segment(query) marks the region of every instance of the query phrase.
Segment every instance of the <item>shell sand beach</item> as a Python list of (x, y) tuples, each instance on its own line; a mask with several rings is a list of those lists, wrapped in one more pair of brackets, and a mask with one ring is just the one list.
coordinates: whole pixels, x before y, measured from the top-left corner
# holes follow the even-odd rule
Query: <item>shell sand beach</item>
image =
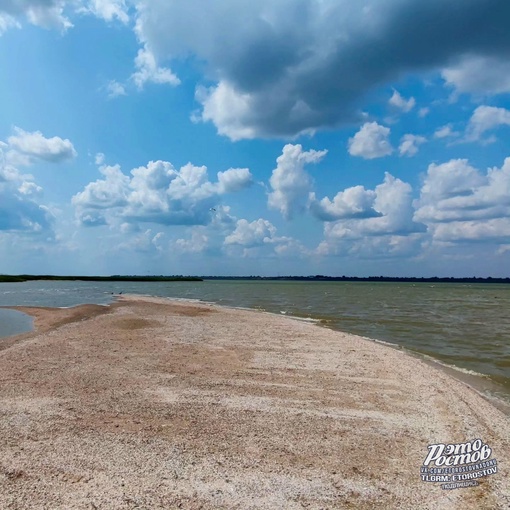
[[(397, 349), (300, 321), (259, 312), (228, 309), (216, 306), (128, 296), (109, 307), (90, 305), (69, 309), (20, 309), (35, 316), (37, 332), (0, 341), (0, 509), (227, 509), (323, 509), (346, 508), (494, 509), (510, 507), (510, 419), (465, 384)], [(429, 443), (465, 443), (479, 438), (490, 447), (499, 472), (479, 479), (479, 486), (444, 491), (439, 483), (421, 481), (420, 470), (428, 452)]]

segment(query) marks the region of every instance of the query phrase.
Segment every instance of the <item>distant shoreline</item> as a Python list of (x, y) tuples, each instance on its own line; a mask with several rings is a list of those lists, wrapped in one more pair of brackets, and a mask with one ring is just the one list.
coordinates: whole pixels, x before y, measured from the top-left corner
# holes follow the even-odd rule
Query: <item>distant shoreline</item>
[(489, 277), (485, 278), (477, 277), (464, 278), (446, 277), (389, 277), (381, 276), (359, 277), (343, 276), (337, 277), (318, 275), (313, 276), (284, 276), (270, 277), (248, 276), (237, 276), (233, 277), (225, 276), (199, 276), (204, 280), (235, 280), (244, 281), (251, 280), (274, 281), (322, 281), (345, 282), (370, 282), (374, 283), (378, 282), (399, 283), (399, 282), (406, 283), (499, 283), (510, 284), (510, 277), (504, 278), (497, 278)]
[(400, 277), (374, 276), (365, 277), (347, 276), (327, 276), (323, 275), (305, 276), (182, 276), (173, 276), (155, 275), (151, 276), (129, 275), (91, 276), (69, 275), (65, 276), (53, 275), (34, 275), (22, 274), (20, 275), (0, 275), (0, 283), (20, 283), (30, 281), (74, 281), (139, 282), (199, 282), (207, 280), (252, 281), (320, 281), (345, 282), (422, 283), (445, 283), (510, 284), (510, 277), (502, 278), (489, 277), (485, 278), (479, 277)]
[(0, 275), (0, 283), (8, 282), (9, 283), (21, 283), (29, 281), (71, 281), (126, 282), (163, 282), (186, 281), (198, 282), (203, 281), (200, 277), (186, 276), (138, 276), (134, 275), (92, 276), (67, 276), (45, 275), (24, 275)]

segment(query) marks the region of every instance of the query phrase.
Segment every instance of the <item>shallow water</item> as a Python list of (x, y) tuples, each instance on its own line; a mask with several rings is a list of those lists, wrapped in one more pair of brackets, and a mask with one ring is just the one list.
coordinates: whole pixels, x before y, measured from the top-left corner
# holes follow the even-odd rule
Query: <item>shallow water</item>
[(29, 316), (23, 313), (14, 310), (4, 309), (0, 309), (0, 336), (8, 336), (31, 331), (33, 327), (33, 319)]
[[(319, 320), (325, 326), (392, 343), (434, 358), (463, 370), (483, 374), (499, 385), (492, 391), (510, 401), (510, 286), (502, 284), (459, 284), (340, 282), (256, 281), (212, 280), (203, 282), (33, 282), (0, 284), (0, 305), (71, 306), (83, 303), (110, 303), (119, 292), (203, 300), (229, 306), (252, 308)], [(4, 321), (0, 321), (0, 335), (14, 334), (6, 331)]]

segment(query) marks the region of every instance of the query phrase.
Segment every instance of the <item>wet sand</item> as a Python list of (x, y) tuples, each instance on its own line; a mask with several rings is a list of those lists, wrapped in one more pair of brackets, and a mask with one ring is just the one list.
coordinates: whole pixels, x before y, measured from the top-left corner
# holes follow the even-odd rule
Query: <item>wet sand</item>
[[(0, 509), (201, 509), (398, 508), (508, 508), (510, 504), (510, 423), (507, 417), (464, 383), (406, 353), (356, 336), (325, 329), (312, 324), (270, 314), (150, 298), (125, 296), (112, 306), (87, 305), (71, 309), (17, 308), (35, 317), (36, 332), (0, 341)], [(463, 443), (480, 438), (492, 448), (499, 472), (479, 480), (480, 486), (449, 491), (420, 478), (420, 468), (432, 443)]]

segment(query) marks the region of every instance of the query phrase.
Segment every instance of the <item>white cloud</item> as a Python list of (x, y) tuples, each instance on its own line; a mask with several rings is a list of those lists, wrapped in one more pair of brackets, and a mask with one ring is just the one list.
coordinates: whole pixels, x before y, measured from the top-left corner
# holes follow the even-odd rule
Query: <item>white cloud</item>
[(64, 11), (68, 3), (64, 0), (4, 0), (0, 4), (0, 34), (8, 28), (21, 26), (17, 18), (24, 18), (30, 23), (37, 26), (48, 29), (55, 29), (64, 32), (73, 26), (69, 19), (65, 16)]
[(327, 196), (319, 201), (315, 199), (315, 192), (311, 196), (311, 203), (310, 208), (312, 213), (318, 218), (324, 221), (335, 221), (341, 219), (364, 218), (380, 216), (381, 214), (374, 210), (374, 202), (376, 198), (376, 193), (372, 190), (367, 190), (362, 186), (355, 186), (342, 191), (338, 192), (332, 202)]
[(232, 169), (218, 173), (218, 182), (209, 182), (206, 166), (197, 167), (189, 163), (177, 171), (170, 162), (163, 161), (150, 161), (147, 166), (133, 169), (130, 176), (123, 174), (119, 166), (101, 166), (100, 171), (104, 178), (88, 184), (83, 191), (73, 197), (72, 202), (77, 210), (78, 218), (87, 225), (110, 223), (123, 223), (150, 222), (167, 225), (201, 225), (210, 224), (215, 216), (225, 215), (223, 209), (216, 207), (221, 195), (241, 190), (252, 182), (252, 177), (248, 169)]
[[(204, 77), (197, 86), (207, 84), (210, 92), (197, 95), (201, 109), (193, 118), (213, 122), (220, 133), (235, 139), (261, 137), (287, 137), (361, 122), (360, 101), (371, 92), (417, 72), (431, 73), (442, 69), (446, 80), (460, 90), (490, 91), (496, 93), (509, 92), (507, 55), (510, 36), (506, 34), (508, 16), (506, 0), (471, 0), (458, 9), (445, 10), (440, 1), (422, 3), (410, 0), (360, 0), (356, 2), (328, 0), (280, 1), (218, 0), (213, 3), (202, 0), (138, 0), (3, 0), (0, 4), (0, 32), (25, 20), (41, 26), (66, 30), (79, 12), (87, 11), (106, 21), (117, 20), (128, 24), (131, 10), (135, 18), (135, 33), (142, 47), (136, 59), (132, 80), (139, 89), (149, 82), (177, 85), (179, 80), (169, 67), (159, 67), (157, 62), (188, 61), (198, 63)], [(413, 98), (404, 98), (396, 90), (389, 102), (403, 111), (412, 110), (415, 102)], [(424, 45), (422, 41), (437, 41), (435, 45)]]
[(236, 224), (237, 218), (231, 214), (231, 207), (226, 205), (218, 205), (213, 208), (211, 221), (209, 225), (211, 229), (213, 229), (225, 235), (231, 232)]
[(200, 230), (203, 227), (195, 227), (191, 233), (191, 237), (188, 239), (181, 238), (176, 240), (175, 244), (178, 250), (183, 253), (202, 253), (208, 248), (209, 244), (209, 237), (204, 232)]
[(376, 122), (368, 122), (363, 125), (357, 133), (353, 137), (349, 139), (348, 146), (349, 154), (367, 159), (373, 159), (383, 157), (391, 154), (393, 149), (389, 141), (390, 129), (381, 125)]
[(114, 251), (126, 251), (130, 252), (132, 251), (144, 253), (158, 252), (162, 252), (164, 248), (162, 244), (164, 237), (164, 232), (155, 232), (151, 229), (146, 229), (145, 231), (129, 238), (130, 239), (126, 242), (118, 244), (114, 249)]
[(434, 138), (439, 139), (441, 139), (460, 136), (460, 132), (454, 131), (451, 124), (447, 124), (437, 129), (434, 133)]
[(473, 189), (479, 186), (483, 183), (483, 178), (476, 169), (469, 165), (467, 159), (456, 159), (440, 165), (432, 164), (428, 167), (427, 175), (421, 190), (421, 194), (425, 195), (434, 201), (452, 196), (464, 195), (471, 193)]
[(206, 122), (211, 121), (217, 126), (219, 134), (227, 136), (233, 141), (237, 141), (243, 139), (251, 139), (257, 136), (256, 130), (247, 126), (249, 117), (254, 107), (252, 99), (249, 93), (239, 93), (234, 88), (224, 81), (220, 81), (218, 85), (207, 89), (203, 87), (198, 87), (196, 93), (196, 99), (202, 106), (202, 112), (194, 116), (193, 119)]
[(504, 245), (500, 245), (496, 252), (497, 255), (503, 255), (507, 253), (510, 253), (510, 244), (502, 244)]
[(453, 160), (440, 165), (433, 164), (429, 166), (426, 177), (421, 190), (420, 198), (416, 204), (415, 220), (427, 223), (435, 229), (436, 234), (440, 232), (441, 238), (445, 238), (445, 233), (450, 227), (437, 227), (432, 224), (456, 222), (455, 230), (457, 238), (462, 228), (461, 222), (466, 222), (466, 227), (470, 232), (479, 231), (474, 222), (479, 221), (481, 225), (490, 224), (486, 221), (510, 217), (510, 158), (507, 158), (500, 169), (496, 168), (490, 169), (485, 175), (470, 165), (467, 160)]
[(448, 86), (454, 87), (459, 93), (470, 93), (482, 95), (506, 93), (510, 93), (510, 62), (507, 58), (480, 56), (466, 56), (455, 65), (447, 68), (442, 71), (442, 75)]
[(386, 172), (383, 183), (375, 187), (376, 197), (374, 203), (374, 210), (380, 213), (380, 217), (369, 218), (365, 220), (358, 220), (359, 232), (370, 235), (405, 234), (422, 231), (423, 227), (415, 223), (412, 218), (413, 213), (412, 200), (412, 189), (410, 185)]
[(298, 241), (292, 238), (284, 236), (277, 236), (277, 229), (270, 221), (260, 218), (251, 222), (245, 219), (241, 219), (236, 222), (235, 229), (228, 235), (224, 238), (224, 250), (229, 256), (234, 257), (240, 256), (253, 258), (264, 257), (291, 257), (302, 256), (308, 254), (308, 250)]
[[(210, 2), (202, 0), (139, 0), (135, 33), (142, 44), (147, 44), (161, 60), (177, 60), (190, 57), (199, 63), (204, 72), (204, 82), (210, 86), (208, 93), (197, 95), (202, 110), (193, 118), (213, 122), (219, 132), (233, 139), (264, 137), (292, 138), (299, 134), (361, 121), (360, 100), (373, 91), (416, 73), (434, 73), (471, 54), (505, 61), (509, 45), (507, 0), (470, 0), (457, 9), (445, 9), (442, 2), (418, 2), (411, 0), (360, 1), (336, 0), (275, 1), (225, 0)], [(399, 108), (411, 109), (413, 102), (395, 95), (394, 101)], [(423, 44), (433, 40), (436, 44)]]
[(0, 13), (0, 36), (9, 29), (12, 28), (20, 28), (20, 25), (14, 17), (8, 14), (4, 14)]
[(51, 138), (46, 138), (38, 131), (30, 133), (16, 127), (14, 129), (15, 135), (9, 137), (7, 141), (11, 149), (30, 158), (43, 160), (56, 163), (65, 161), (74, 158), (77, 154), (70, 140), (61, 138), (56, 136)]
[(30, 196), (38, 195), (42, 193), (42, 187), (41, 187), (34, 182), (26, 180), (22, 182), (18, 188), (18, 190), (21, 195)]
[(297, 213), (303, 212), (308, 206), (309, 195), (312, 187), (312, 180), (304, 168), (306, 164), (317, 163), (326, 155), (327, 151), (318, 151), (312, 150), (304, 152), (301, 145), (288, 144), (284, 146), (282, 153), (277, 159), (277, 166), (273, 171), (270, 180), (270, 184), (273, 191), (268, 195), (268, 205), (269, 207), (280, 211), (285, 218), (290, 219)]
[(426, 137), (410, 134), (406, 134), (401, 138), (401, 142), (399, 147), (399, 151), (401, 156), (412, 156), (416, 155), (419, 150), (419, 146), (427, 141)]
[(138, 89), (142, 90), (147, 83), (164, 84), (175, 86), (180, 84), (179, 78), (168, 68), (158, 66), (154, 55), (146, 46), (138, 51), (137, 57), (135, 59), (135, 66), (136, 70), (131, 77)]
[(128, 8), (125, 0), (3, 0), (0, 4), (0, 35), (8, 29), (21, 26), (20, 19), (25, 19), (31, 24), (48, 29), (56, 29), (63, 33), (74, 26), (68, 16), (77, 13), (88, 13), (106, 21), (111, 21), (115, 18), (125, 24), (129, 22)]
[(401, 94), (396, 90), (394, 90), (393, 94), (389, 101), (389, 104), (394, 107), (401, 110), (406, 113), (410, 112), (414, 107), (416, 102), (413, 96), (407, 100), (401, 96)]
[(249, 169), (245, 168), (240, 169), (230, 169), (224, 172), (218, 172), (219, 189), (220, 193), (230, 193), (239, 191), (248, 187), (253, 183), (253, 179)]
[(32, 5), (28, 5), (25, 12), (27, 18), (30, 23), (48, 29), (57, 29), (63, 32), (72, 27), (73, 25), (68, 18), (64, 16), (64, 8), (67, 3), (63, 0), (50, 0), (43, 2), (25, 2), (29, 4), (32, 3)]
[(428, 107), (423, 107), (419, 109), (418, 114), (419, 117), (422, 118), (426, 117), (430, 112), (430, 108)]
[(266, 220), (261, 218), (250, 223), (245, 219), (238, 220), (234, 232), (225, 238), (225, 244), (228, 245), (237, 244), (246, 247), (251, 247), (263, 245), (265, 243), (269, 243), (276, 233), (276, 227)]
[(88, 0), (86, 7), (82, 10), (89, 12), (97, 17), (105, 20), (106, 21), (111, 21), (115, 18), (126, 25), (129, 21), (129, 17), (127, 11), (127, 6), (125, 0)]
[(35, 198), (42, 193), (42, 188), (35, 183), (32, 176), (22, 174), (12, 165), (7, 164), (0, 146), (0, 233), (40, 234), (52, 237), (53, 216), (47, 207), (36, 202)]
[(126, 91), (124, 85), (114, 80), (112, 80), (106, 85), (107, 97), (110, 99), (121, 96), (126, 95)]
[(485, 133), (501, 126), (510, 125), (510, 110), (503, 108), (488, 106), (478, 106), (474, 112), (470, 120), (466, 133), (466, 139), (470, 141), (475, 141), (480, 140)]
[(130, 191), (129, 187), (130, 181), (129, 177), (122, 173), (119, 165), (109, 166), (100, 166), (100, 172), (104, 177), (104, 179), (99, 179), (86, 185), (83, 191), (73, 196), (72, 201), (73, 205), (89, 209), (96, 210), (113, 208), (127, 205)]
[(494, 218), (482, 221), (457, 221), (437, 224), (434, 228), (434, 240), (451, 243), (456, 242), (469, 242), (492, 241), (498, 243), (503, 243), (510, 242), (510, 218), (507, 217), (503, 218)]
[(413, 220), (414, 209), (413, 208), (412, 189), (410, 185), (386, 173), (383, 183), (377, 186), (373, 192), (373, 208), (374, 214), (359, 218), (342, 219), (325, 223), (324, 228), (324, 239), (317, 249), (317, 253), (323, 255), (341, 255), (352, 254), (369, 257), (409, 255), (413, 250), (417, 250), (426, 227), (422, 224), (418, 223)]
[(380, 259), (411, 258), (419, 256), (420, 251), (423, 238), (423, 234), (419, 233), (413, 233), (405, 235), (392, 235), (363, 237), (354, 239), (337, 237), (325, 229), (325, 235), (326, 239), (320, 243), (316, 250), (317, 255), (329, 256), (333, 255), (354, 258), (358, 261), (364, 259)]

